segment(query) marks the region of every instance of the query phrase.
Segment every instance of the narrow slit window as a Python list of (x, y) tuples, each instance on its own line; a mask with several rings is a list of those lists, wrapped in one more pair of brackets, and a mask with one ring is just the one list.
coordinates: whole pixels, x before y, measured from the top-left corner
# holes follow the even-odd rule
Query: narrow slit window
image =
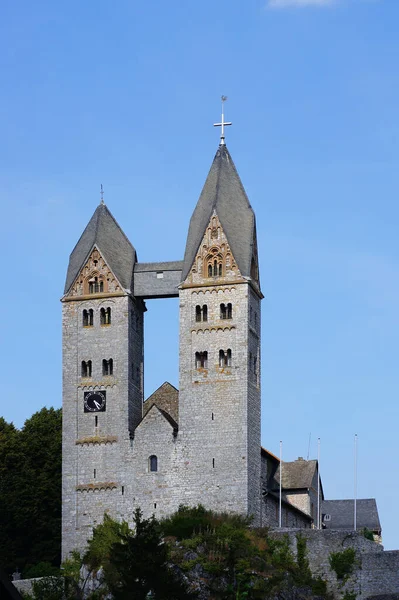
[(98, 425), (98, 416), (95, 416), (95, 427), (99, 426)]
[(214, 469), (215, 467), (215, 458), (212, 459), (212, 465)]
[(123, 487), (122, 485), (121, 490), (122, 495), (124, 495), (124, 485)]
[(203, 305), (202, 310), (202, 319), (205, 323), (208, 319), (208, 312), (207, 305)]
[(149, 468), (150, 472), (157, 472), (158, 470), (158, 460), (156, 455), (151, 455), (149, 458)]
[(232, 304), (230, 303), (228, 303), (226, 309), (226, 318), (228, 319), (232, 319)]
[(232, 354), (231, 349), (228, 349), (226, 353), (226, 366), (231, 367), (232, 363)]
[(224, 303), (223, 302), (220, 306), (220, 319), (226, 319), (227, 311), (226, 312), (226, 307)]
[(224, 350), (219, 350), (219, 367), (222, 368), (225, 366), (225, 354)]
[(95, 480), (96, 478), (96, 469), (94, 469), (94, 474), (93, 472), (94, 478)]

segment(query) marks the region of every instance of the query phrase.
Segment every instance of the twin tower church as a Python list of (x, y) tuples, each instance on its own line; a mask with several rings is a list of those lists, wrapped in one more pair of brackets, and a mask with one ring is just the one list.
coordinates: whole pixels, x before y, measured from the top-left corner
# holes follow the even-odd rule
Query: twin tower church
[[(278, 459), (261, 447), (260, 336), (262, 295), (259, 276), (255, 215), (225, 143), (222, 127), (222, 139), (190, 221), (184, 258), (180, 261), (151, 263), (139, 263), (136, 251), (103, 201), (98, 206), (70, 256), (62, 305), (63, 315), (63, 557), (75, 548), (82, 549), (96, 524), (102, 522), (104, 514), (131, 522), (134, 510), (140, 506), (145, 516), (163, 517), (176, 510), (181, 504), (194, 506), (200, 503), (211, 509), (252, 515), (256, 525), (276, 525), (278, 521)], [(143, 394), (144, 336), (145, 299), (178, 297), (180, 306), (179, 391), (166, 382), (145, 402)], [(284, 525), (309, 527), (315, 519), (312, 513), (316, 500), (309, 497), (309, 490), (318, 488), (316, 461), (303, 461), (308, 465), (306, 493), (285, 494), (283, 501)]]

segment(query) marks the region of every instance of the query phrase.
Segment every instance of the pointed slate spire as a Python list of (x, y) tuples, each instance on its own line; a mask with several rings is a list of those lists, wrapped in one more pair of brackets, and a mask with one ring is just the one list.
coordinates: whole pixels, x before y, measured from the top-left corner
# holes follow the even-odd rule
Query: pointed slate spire
[(86, 262), (94, 246), (98, 248), (107, 264), (125, 290), (132, 290), (132, 280), (134, 265), (137, 260), (136, 251), (105, 204), (101, 203), (97, 208), (76, 245), (70, 256), (66, 280), (64, 293), (67, 294), (83, 266)]
[(220, 145), (218, 149), (199, 199), (190, 221), (185, 253), (182, 276), (183, 281), (187, 278), (214, 210), (218, 216), (241, 274), (245, 277), (252, 278), (259, 287), (256, 264), (254, 269), (254, 260), (257, 264), (256, 231), (255, 216), (239, 176), (226, 145)]

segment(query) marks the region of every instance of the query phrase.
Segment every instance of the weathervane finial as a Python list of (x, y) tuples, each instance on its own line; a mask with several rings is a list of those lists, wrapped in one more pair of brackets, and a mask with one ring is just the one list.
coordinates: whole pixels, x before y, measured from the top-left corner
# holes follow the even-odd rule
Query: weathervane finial
[(104, 203), (104, 197), (103, 184), (101, 184), (100, 189), (101, 204), (103, 205)]
[(219, 123), (215, 123), (214, 126), (221, 127), (220, 145), (225, 145), (225, 140), (224, 127), (232, 125), (232, 122), (225, 122), (224, 117), (224, 103), (227, 99), (227, 96), (222, 95), (221, 97), (222, 105), (222, 109), (221, 122)]

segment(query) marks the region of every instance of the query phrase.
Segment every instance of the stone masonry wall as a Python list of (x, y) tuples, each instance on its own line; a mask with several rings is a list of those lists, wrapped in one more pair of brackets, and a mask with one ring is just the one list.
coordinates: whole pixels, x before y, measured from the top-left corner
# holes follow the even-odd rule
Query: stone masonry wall
[[(365, 538), (362, 534), (353, 531), (323, 530), (314, 529), (296, 531), (291, 529), (271, 531), (272, 536), (277, 538), (288, 537), (292, 549), (296, 554), (296, 537), (297, 533), (306, 538), (310, 568), (314, 574), (321, 577), (327, 581), (330, 590), (336, 599), (340, 599), (347, 592), (355, 592), (360, 600), (366, 600), (370, 597), (396, 595), (399, 599), (399, 551), (384, 552), (382, 546)], [(356, 567), (353, 574), (346, 583), (338, 581), (335, 572), (331, 570), (329, 559), (331, 553), (341, 552), (350, 546), (356, 550)]]
[[(249, 330), (248, 323), (249, 315), (248, 284), (218, 285), (208, 281), (209, 287), (182, 289), (180, 293), (180, 371), (179, 412), (180, 430), (179, 435), (183, 445), (183, 461), (181, 472), (189, 505), (204, 501), (209, 508), (243, 513), (256, 512), (255, 517), (259, 519), (260, 485), (260, 433), (258, 424), (260, 408), (255, 405), (260, 402), (259, 389), (254, 390), (250, 399), (248, 378)], [(231, 367), (219, 367), (219, 353), (220, 349), (233, 352)], [(196, 369), (195, 352), (208, 352), (207, 368)], [(206, 305), (208, 313), (207, 322), (196, 322), (195, 311), (197, 305)], [(220, 305), (232, 303), (232, 319), (220, 319)], [(253, 482), (256, 477), (255, 489), (249, 492), (249, 482)], [(250, 493), (255, 498), (253, 506), (249, 506)]]
[[(83, 548), (96, 523), (101, 522), (105, 511), (116, 517), (124, 517), (124, 505), (120, 498), (126, 478), (125, 460), (130, 450), (130, 437), (134, 424), (141, 418), (142, 402), (142, 377), (134, 381), (136, 372), (135, 363), (142, 370), (143, 343), (142, 306), (137, 304), (126, 295), (110, 298), (96, 297), (63, 302), (63, 467), (62, 490), (63, 527), (62, 534), (63, 545), (62, 554), (64, 558), (73, 548)], [(106, 412), (84, 412), (84, 391), (106, 390)], [(111, 307), (111, 325), (100, 325), (100, 311), (102, 307)], [(113, 375), (103, 377), (102, 360), (113, 358)], [(83, 309), (93, 309), (93, 326), (83, 326)], [(92, 364), (91, 377), (82, 377), (81, 362), (90, 360)]]

